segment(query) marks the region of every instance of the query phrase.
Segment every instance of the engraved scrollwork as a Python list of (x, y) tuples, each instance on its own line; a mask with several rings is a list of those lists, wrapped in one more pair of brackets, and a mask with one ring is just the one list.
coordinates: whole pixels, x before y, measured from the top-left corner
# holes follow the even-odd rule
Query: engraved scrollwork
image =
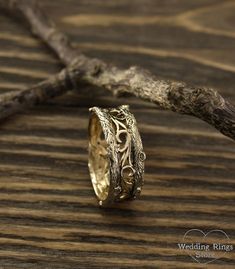
[(129, 195), (129, 194), (133, 187), (134, 181), (135, 170), (133, 164), (131, 149), (132, 143), (131, 139), (131, 135), (126, 125), (127, 125), (127, 121), (131, 122), (130, 116), (129, 118), (127, 114), (125, 114), (123, 110), (112, 109), (110, 112), (111, 119), (115, 127), (115, 135), (118, 146), (117, 150), (119, 154), (120, 158), (121, 172), (122, 182), (121, 186), (122, 192), (120, 199), (122, 199)]

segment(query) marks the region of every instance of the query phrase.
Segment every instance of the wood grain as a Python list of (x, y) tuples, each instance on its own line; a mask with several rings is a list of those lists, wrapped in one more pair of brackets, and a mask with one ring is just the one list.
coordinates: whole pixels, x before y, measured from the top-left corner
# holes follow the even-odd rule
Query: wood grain
[[(234, 200), (235, 150), (234, 143), (200, 120), (154, 109), (152, 105), (133, 99), (105, 97), (97, 89), (85, 86), (80, 93), (70, 93), (1, 123), (0, 135), (0, 268), (198, 268), (234, 268), (235, 258), (233, 251), (215, 262), (203, 266), (194, 261), (187, 253), (180, 251), (177, 245), (187, 230), (197, 228), (206, 232), (212, 229), (222, 229), (228, 234), (233, 244), (235, 235)], [(235, 49), (235, 8), (234, 1), (208, 0), (186, 1), (123, 0), (103, 1), (99, 0), (85, 1), (66, 0), (48, 1), (42, 0), (42, 4), (63, 31), (67, 32), (84, 52), (91, 56), (98, 57), (123, 67), (136, 64), (148, 69), (164, 78), (182, 80), (191, 84), (212, 86), (218, 89), (234, 103), (235, 67), (234, 61)], [(128, 103), (136, 116), (147, 155), (145, 186), (140, 200), (115, 206), (109, 210), (99, 208), (91, 185), (87, 168), (87, 139), (88, 107), (95, 105), (108, 107)], [(41, 42), (33, 38), (27, 30), (8, 17), (0, 16), (0, 93), (14, 91), (33, 84), (60, 70), (59, 62)]]

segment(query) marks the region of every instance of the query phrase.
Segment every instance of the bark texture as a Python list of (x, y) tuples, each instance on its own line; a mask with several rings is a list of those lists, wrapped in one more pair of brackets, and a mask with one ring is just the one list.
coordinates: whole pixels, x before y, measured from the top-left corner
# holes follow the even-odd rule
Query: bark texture
[(0, 102), (1, 112), (0, 119), (8, 116), (26, 107), (31, 106), (39, 102), (43, 102), (49, 98), (59, 95), (72, 88), (70, 86), (76, 86), (82, 81), (97, 86), (102, 87), (110, 91), (116, 96), (124, 93), (128, 93), (147, 101), (155, 103), (158, 107), (180, 113), (195, 116), (205, 121), (213, 126), (225, 135), (235, 140), (235, 107), (227, 101), (214, 89), (202, 87), (192, 87), (185, 84), (186, 83), (162, 80), (157, 77), (146, 70), (133, 66), (125, 70), (108, 64), (98, 59), (87, 57), (79, 51), (73, 47), (67, 36), (60, 32), (49, 18), (44, 13), (38, 5), (36, 1), (24, 0), (10, 0), (8, 1), (0, 0), (0, 5), (1, 9), (11, 13), (14, 16), (21, 15), (30, 26), (33, 33), (43, 40), (58, 56), (67, 67), (58, 75), (29, 89), (20, 92), (11, 96), (3, 96)]

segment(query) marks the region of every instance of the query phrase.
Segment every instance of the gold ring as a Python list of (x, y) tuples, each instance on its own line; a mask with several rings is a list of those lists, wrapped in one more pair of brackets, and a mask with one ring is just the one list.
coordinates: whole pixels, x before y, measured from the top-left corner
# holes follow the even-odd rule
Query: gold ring
[(140, 195), (143, 184), (144, 162), (146, 156), (144, 152), (140, 135), (137, 128), (135, 117), (129, 110), (129, 106), (123, 105), (117, 108), (111, 108), (107, 109), (95, 107), (90, 108), (89, 135), (89, 159), (88, 163), (92, 184), (96, 195), (99, 201), (99, 205), (106, 205), (125, 200), (135, 199)]

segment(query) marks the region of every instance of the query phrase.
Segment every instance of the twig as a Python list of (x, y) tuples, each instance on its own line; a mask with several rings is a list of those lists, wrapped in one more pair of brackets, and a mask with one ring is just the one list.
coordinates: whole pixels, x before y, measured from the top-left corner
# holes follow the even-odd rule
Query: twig
[[(64, 69), (59, 73), (44, 81), (28, 89), (16, 92), (4, 94), (0, 95), (0, 120), (6, 119), (8, 117), (29, 107), (31, 107), (39, 103), (45, 102), (47, 100), (53, 97), (59, 96), (68, 90), (72, 88), (70, 76), (73, 74), (73, 70), (69, 69)], [(76, 71), (76, 76), (79, 76)]]
[[(163, 109), (171, 110), (180, 113), (195, 116), (209, 123), (225, 135), (235, 140), (235, 107), (227, 101), (213, 89), (209, 88), (190, 87), (181, 82), (176, 82), (161, 80), (147, 71), (137, 67), (131, 67), (125, 70), (107, 64), (100, 60), (86, 57), (73, 47), (67, 37), (59, 31), (33, 0), (0, 0), (0, 7), (17, 15), (21, 14), (30, 25), (34, 34), (38, 36), (50, 46), (64, 64), (68, 66), (61, 74), (67, 74), (65, 77), (58, 75), (30, 89), (19, 93), (16, 99), (20, 99), (21, 95), (25, 97), (25, 92), (27, 97), (23, 103), (19, 102), (13, 102), (9, 109), (5, 107), (5, 115), (10, 115), (22, 108), (33, 105), (39, 101), (42, 102), (50, 97), (61, 94), (65, 91), (71, 89), (71, 85), (77, 85), (80, 81), (84, 81), (93, 85), (99, 86), (111, 91), (115, 95), (119, 95), (125, 93), (129, 93), (140, 98), (154, 103)], [(4, 101), (2, 101), (0, 106), (4, 107)], [(67, 83), (63, 83), (63, 79), (67, 79)], [(38, 90), (40, 93), (40, 98), (38, 98)], [(57, 81), (57, 83), (51, 83), (51, 81)], [(45, 84), (48, 87), (41, 87)], [(7, 101), (11, 103), (11, 98)]]

